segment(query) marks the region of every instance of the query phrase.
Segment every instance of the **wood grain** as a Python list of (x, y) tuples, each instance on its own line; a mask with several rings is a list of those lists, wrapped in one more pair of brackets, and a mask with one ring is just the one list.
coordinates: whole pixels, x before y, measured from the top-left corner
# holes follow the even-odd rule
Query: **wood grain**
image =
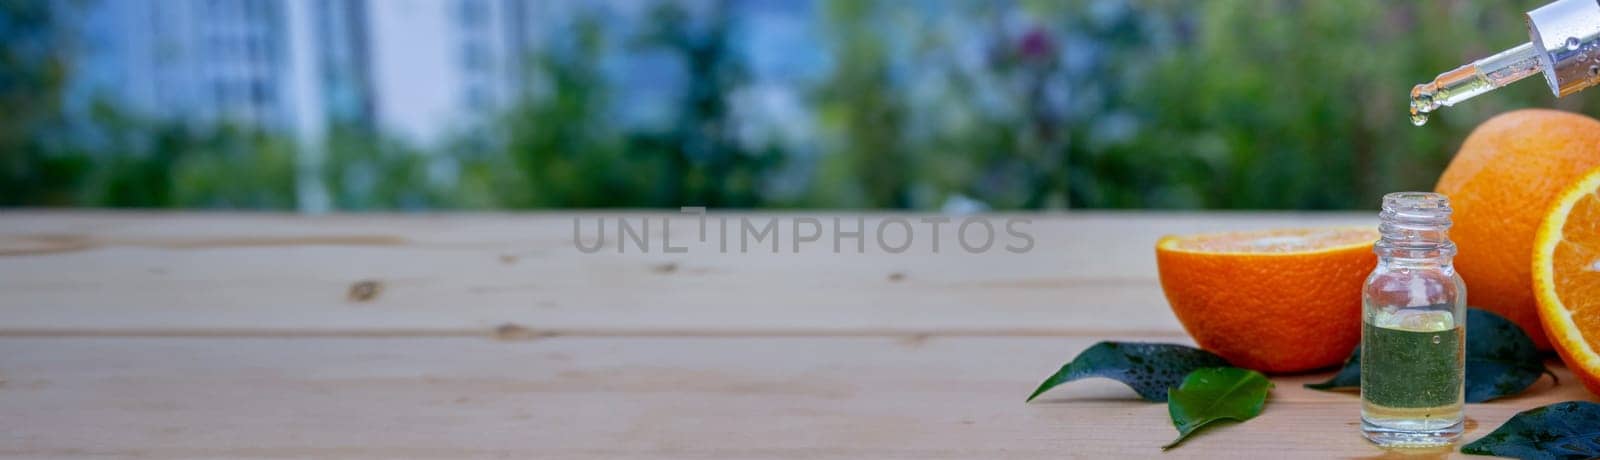
[[(940, 254), (921, 244), (902, 254), (835, 254), (830, 250), (728, 253), (701, 247), (686, 253), (580, 252), (573, 246), (572, 219), (675, 217), (673, 231), (692, 228), (692, 218), (670, 214), (522, 214), (303, 216), (247, 214), (0, 212), (0, 457), (15, 458), (1161, 458), (1366, 458), (1446, 456), (1448, 451), (1383, 452), (1357, 435), (1357, 397), (1300, 388), (1326, 375), (1276, 376), (1271, 401), (1259, 420), (1213, 430), (1164, 455), (1158, 448), (1174, 436), (1163, 405), (1139, 402), (1128, 389), (1105, 379), (1071, 383), (1028, 405), (1021, 402), (1040, 380), (1080, 350), (1102, 339), (1188, 342), (1166, 307), (1154, 274), (1152, 243), (1163, 234), (1291, 226), (1371, 224), (1369, 214), (1281, 214), (1102, 213), (1027, 215), (1037, 246), (1028, 253), (964, 254), (946, 232)], [(1524, 396), (1469, 407), (1468, 440), (1481, 436), (1518, 411), (1560, 400), (1593, 399), (1564, 368), (1561, 386), (1544, 379)], [(925, 215), (863, 215), (868, 224)], [(734, 215), (761, 219), (797, 215)]]
[[(891, 337), (568, 338), (509, 342), (475, 338), (340, 339), (336, 338), (0, 338), (1, 371), (7, 380), (0, 393), (0, 455), (64, 457), (89, 456), (187, 458), (398, 458), (512, 457), (517, 458), (969, 458), (1154, 457), (1174, 434), (1162, 404), (1138, 402), (1130, 389), (1102, 379), (1067, 384), (1026, 405), (1021, 400), (1061, 362), (1098, 338)], [(1358, 437), (1356, 396), (1305, 390), (1300, 385), (1323, 376), (1277, 377), (1265, 413), (1255, 421), (1205, 432), (1163, 457), (1202, 458), (1364, 457), (1384, 454)], [(1560, 387), (1543, 380), (1530, 395), (1469, 407), (1469, 440), (1481, 436), (1520, 409), (1588, 396), (1563, 368)]]
[[(941, 234), (941, 253), (932, 253), (930, 244), (917, 244), (904, 253), (835, 254), (827, 242), (792, 253), (722, 253), (714, 245), (679, 254), (602, 251), (586, 255), (573, 246), (573, 218), (592, 226), (596, 219), (659, 219), (676, 214), (342, 216), (0, 213), (0, 334), (114, 333), (127, 335), (302, 334), (482, 334), (505, 324), (552, 333), (641, 334), (848, 333), (1079, 334), (1121, 331), (1178, 333), (1154, 277), (1153, 243), (1163, 234), (1281, 226), (1372, 224), (1370, 214), (1153, 214), (1118, 213), (1023, 215), (1037, 244), (1021, 255), (999, 250), (973, 255), (960, 250), (950, 227)], [(378, 283), (382, 291), (368, 301), (351, 301), (351, 286), (363, 282)], [(696, 219), (678, 216), (673, 227), (690, 240)], [(793, 215), (735, 215), (731, 217), (793, 219)], [(864, 216), (869, 229), (886, 216)]]

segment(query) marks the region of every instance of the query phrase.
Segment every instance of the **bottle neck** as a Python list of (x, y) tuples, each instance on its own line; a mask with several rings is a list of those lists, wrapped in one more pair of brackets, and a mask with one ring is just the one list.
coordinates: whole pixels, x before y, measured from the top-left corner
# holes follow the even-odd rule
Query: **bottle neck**
[(1456, 253), (1456, 245), (1448, 239), (1448, 229), (1413, 229), (1386, 223), (1380, 225), (1380, 239), (1374, 246), (1376, 254), (1381, 258), (1412, 263), (1421, 263), (1448, 264)]
[(1378, 264), (1380, 268), (1391, 270), (1417, 270), (1454, 272), (1452, 253), (1424, 253), (1386, 254), (1379, 251)]
[(1442, 195), (1433, 193), (1404, 192), (1385, 195), (1379, 226), (1380, 238), (1374, 248), (1382, 263), (1403, 266), (1414, 266), (1420, 268), (1439, 266), (1448, 267), (1457, 250), (1455, 244), (1449, 240), (1448, 232), (1451, 225), (1448, 199)]

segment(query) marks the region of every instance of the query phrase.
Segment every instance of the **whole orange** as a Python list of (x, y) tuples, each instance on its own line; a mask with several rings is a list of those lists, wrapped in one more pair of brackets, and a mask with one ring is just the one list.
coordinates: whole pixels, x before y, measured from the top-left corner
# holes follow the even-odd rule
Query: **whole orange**
[(1539, 321), (1532, 284), (1530, 259), (1536, 230), (1555, 196), (1586, 171), (1600, 165), (1600, 121), (1580, 115), (1552, 110), (1521, 110), (1502, 114), (1483, 122), (1470, 134), (1440, 178), (1435, 191), (1449, 196), (1454, 212), (1450, 238), (1459, 246), (1454, 265), (1467, 286), (1468, 303), (1500, 314), (1521, 326), (1542, 350), (1551, 348)]
[(1238, 366), (1275, 373), (1310, 370), (1342, 363), (1359, 342), (1361, 326), (1361, 287), (1377, 263), (1371, 247), (1379, 235), (1371, 228), (1346, 228), (1338, 229), (1295, 229), (1163, 237), (1156, 245), (1159, 280), (1172, 309), (1191, 337), (1203, 348), (1217, 354)]

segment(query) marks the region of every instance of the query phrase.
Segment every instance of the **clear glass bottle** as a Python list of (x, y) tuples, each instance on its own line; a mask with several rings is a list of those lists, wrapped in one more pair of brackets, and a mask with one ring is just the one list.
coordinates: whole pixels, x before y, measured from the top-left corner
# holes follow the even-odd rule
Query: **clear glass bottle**
[(1451, 211), (1447, 197), (1437, 193), (1404, 192), (1385, 195), (1380, 220), (1380, 238), (1374, 248), (1379, 262), (1363, 288), (1363, 328), (1361, 346), (1362, 431), (1366, 438), (1381, 446), (1427, 446), (1451, 444), (1460, 436), (1463, 424), (1463, 401), (1466, 289), (1451, 263), (1456, 250), (1448, 235)]

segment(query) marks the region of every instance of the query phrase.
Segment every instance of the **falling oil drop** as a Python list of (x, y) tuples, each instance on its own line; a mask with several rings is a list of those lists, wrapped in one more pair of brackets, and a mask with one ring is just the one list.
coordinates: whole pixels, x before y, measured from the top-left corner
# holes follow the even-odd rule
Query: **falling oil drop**
[(1578, 38), (1574, 37), (1569, 37), (1566, 41), (1566, 47), (1569, 51), (1573, 51), (1577, 50), (1581, 46), (1581, 42)]
[(1418, 85), (1412, 89), (1410, 96), (1409, 111), (1411, 123), (1415, 126), (1421, 126), (1425, 125), (1429, 118), (1427, 113), (1433, 109), (1434, 92), (1430, 90), (1423, 85)]

